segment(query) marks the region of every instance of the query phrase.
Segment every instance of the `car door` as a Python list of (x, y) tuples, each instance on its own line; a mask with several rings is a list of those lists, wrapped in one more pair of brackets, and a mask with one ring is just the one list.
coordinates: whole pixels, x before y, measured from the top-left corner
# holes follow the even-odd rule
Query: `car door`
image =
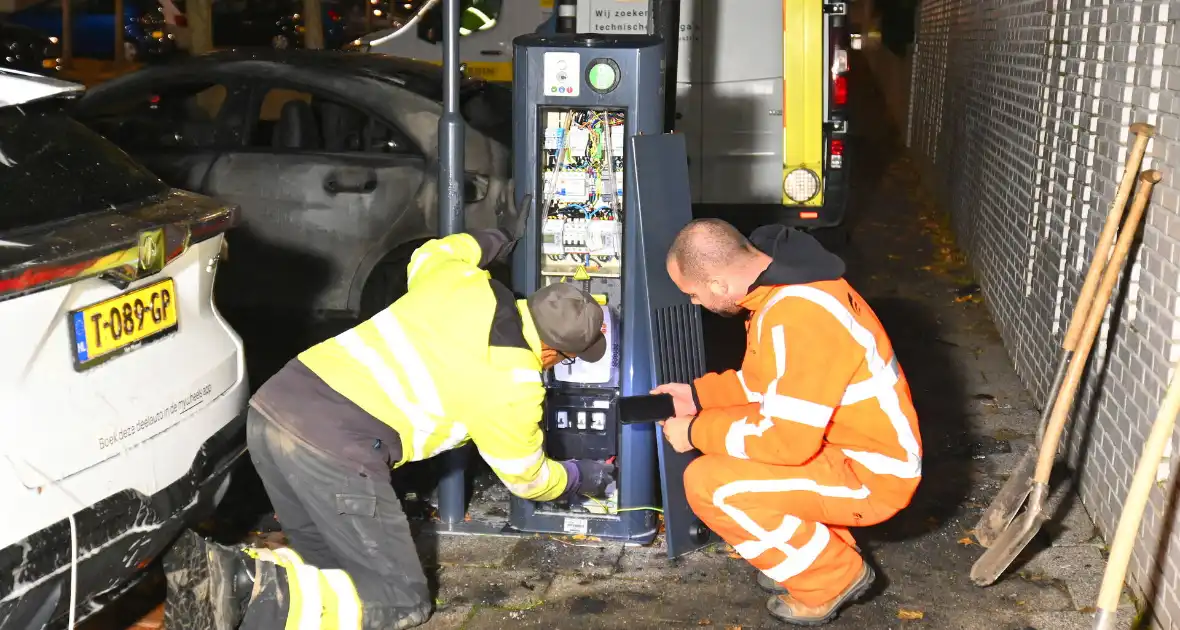
[(243, 224), (228, 238), (235, 262), (226, 266), (219, 280), (219, 302), (227, 305), (329, 313), (346, 312), (352, 281), (365, 255), (380, 245), (407, 208), (419, 205), (419, 190), (426, 178), (426, 163), (422, 153), (397, 126), (349, 104), (348, 98), (288, 84), (260, 83), (252, 96), (244, 147), (222, 153), (207, 176), (206, 194), (241, 206)]
[(213, 77), (193, 77), (168, 83), (142, 82), (129, 85), (126, 90), (97, 91), (80, 102), (74, 113), (78, 119), (119, 146), (173, 187), (204, 193), (205, 179), (219, 152), (242, 142), (249, 88), (242, 83)]

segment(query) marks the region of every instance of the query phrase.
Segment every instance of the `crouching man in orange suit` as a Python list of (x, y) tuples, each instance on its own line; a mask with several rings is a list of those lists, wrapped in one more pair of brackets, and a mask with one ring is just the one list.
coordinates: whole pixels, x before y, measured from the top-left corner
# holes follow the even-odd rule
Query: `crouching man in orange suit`
[(845, 264), (808, 234), (781, 226), (759, 227), (749, 240), (727, 222), (707, 219), (693, 221), (681, 231), (669, 251), (666, 268), (677, 286), (703, 308), (726, 316), (748, 312), (746, 351), (741, 370), (708, 374), (690, 384), (667, 384), (653, 391), (673, 395), (677, 416), (662, 423), (664, 434), (676, 451), (699, 450), (702, 454), (685, 471), (684, 482), (690, 505), (698, 517), (760, 571), (759, 584), (773, 594), (767, 606), (773, 617), (798, 625), (822, 625), (834, 619), (842, 607), (866, 594), (875, 578), (848, 529), (882, 523), (908, 505), (920, 480), (922, 451), (917, 420), (908, 384), (881, 323), (859, 294), (842, 278)]

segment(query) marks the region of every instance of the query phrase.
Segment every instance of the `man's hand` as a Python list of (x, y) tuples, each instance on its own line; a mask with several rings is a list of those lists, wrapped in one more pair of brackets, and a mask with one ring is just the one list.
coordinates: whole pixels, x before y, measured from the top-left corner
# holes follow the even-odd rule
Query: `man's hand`
[(577, 486), (576, 493), (596, 498), (605, 498), (606, 490), (608, 486), (613, 480), (615, 469), (613, 465), (593, 460), (575, 460), (575, 465), (578, 471), (579, 480)]
[(683, 415), (659, 422), (663, 430), (664, 436), (676, 452), (682, 453), (694, 450), (690, 440), (689, 429), (694, 416), (692, 415)]
[(525, 194), (521, 204), (516, 204), (515, 187), (509, 189), (507, 203), (502, 216), (503, 218), (501, 225), (512, 241), (523, 237), (527, 229), (527, 223), (532, 205), (532, 194)]
[(649, 392), (653, 394), (670, 394), (674, 400), (676, 416), (693, 416), (699, 412), (693, 397), (691, 385), (679, 383), (670, 383), (661, 385)]

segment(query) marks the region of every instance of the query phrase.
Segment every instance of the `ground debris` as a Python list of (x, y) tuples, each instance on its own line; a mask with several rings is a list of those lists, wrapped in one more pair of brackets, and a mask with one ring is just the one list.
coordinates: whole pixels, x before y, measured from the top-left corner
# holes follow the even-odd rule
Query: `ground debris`
[(920, 620), (924, 618), (924, 612), (919, 610), (899, 609), (897, 615), (898, 618), (904, 620)]

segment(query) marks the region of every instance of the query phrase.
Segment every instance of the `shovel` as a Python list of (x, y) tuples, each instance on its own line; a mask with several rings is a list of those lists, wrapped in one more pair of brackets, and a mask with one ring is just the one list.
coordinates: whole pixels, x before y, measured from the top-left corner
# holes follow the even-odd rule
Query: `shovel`
[(1129, 127), (1135, 137), (1116, 196), (1099, 237), (1080, 293), (1062, 343), (1062, 351), (1056, 373), (1040, 418), (1035, 443), (1029, 446), (1001, 489), (984, 512), (975, 528), (975, 535), (980, 545), (987, 549), (1010, 524), (1032, 489), (1032, 478), (1037, 459), (1038, 447), (1042, 442), (1046, 425), (1064, 379), (1071, 358), (1076, 348), (1083, 324), (1089, 312), (1102, 270), (1106, 267), (1107, 259), (1149, 140), (1154, 134), (1154, 127), (1145, 123), (1135, 123)]
[(1174, 374), (1153, 424), (1152, 430), (1145, 444), (1123, 508), (1113, 540), (1098, 599), (1093, 628), (1097, 630), (1115, 630), (1116, 611), (1135, 540), (1157, 471), (1175, 424), (1176, 415), (1180, 410), (1180, 362), (1174, 368)]
[(973, 566), (970, 575), (971, 581), (978, 586), (986, 586), (994, 583), (1037, 533), (1048, 517), (1046, 506), (1049, 490), (1048, 482), (1056, 457), (1057, 448), (1106, 308), (1143, 216), (1154, 185), (1160, 180), (1160, 172), (1150, 169), (1139, 176), (1139, 187), (1126, 222), (1119, 234), (1109, 265), (1105, 268), (1097, 293), (1094, 306), (1089, 311), (1074, 357), (1070, 361), (1061, 391), (1055, 401), (1047, 424), (1036, 465), (1028, 506), (1025, 511), (1005, 528)]

